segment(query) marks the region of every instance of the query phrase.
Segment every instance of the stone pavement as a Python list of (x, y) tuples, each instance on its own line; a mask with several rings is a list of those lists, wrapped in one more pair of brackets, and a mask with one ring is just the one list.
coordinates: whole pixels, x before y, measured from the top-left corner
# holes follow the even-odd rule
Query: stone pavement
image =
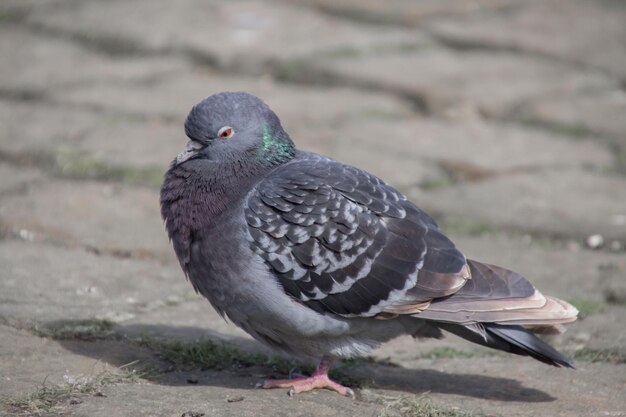
[[(626, 416), (626, 42), (626, 4), (619, 0), (472, 1), (276, 0), (236, 1), (200, 0), (3, 0), (0, 4), (0, 390), (0, 415), (137, 416), (364, 416), (475, 415)], [(205, 96), (222, 90), (245, 90), (261, 96), (279, 114), (297, 145), (364, 168), (386, 179), (435, 216), (468, 256), (516, 269), (545, 291), (571, 301), (581, 309), (581, 319), (550, 342), (578, 360), (576, 371), (553, 369), (524, 358), (506, 356), (482, 350), (451, 336), (441, 341), (415, 341), (408, 337), (389, 342), (367, 360), (342, 363), (339, 376), (358, 386), (356, 401), (323, 391), (288, 398), (284, 390), (253, 390), (255, 383), (270, 375), (283, 376), (286, 364), (241, 331), (219, 318), (185, 281), (165, 235), (158, 208), (158, 188), (167, 165), (186, 142), (181, 125), (190, 107)]]

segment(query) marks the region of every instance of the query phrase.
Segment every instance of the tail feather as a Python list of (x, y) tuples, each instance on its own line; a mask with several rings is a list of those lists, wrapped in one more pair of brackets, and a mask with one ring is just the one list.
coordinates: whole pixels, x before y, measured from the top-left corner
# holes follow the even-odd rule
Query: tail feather
[(519, 274), (501, 267), (467, 259), (470, 276), (457, 292), (425, 302), (407, 304), (389, 312), (396, 314), (410, 314), (430, 322), (441, 328), (477, 344), (519, 355), (530, 356), (542, 362), (559, 367), (573, 367), (573, 362), (532, 333), (562, 333), (562, 324), (576, 320), (578, 312), (575, 307), (560, 299), (543, 295), (527, 280)]
[(530, 356), (542, 362), (559, 367), (563, 367), (574, 368), (574, 362), (563, 355), (551, 346), (539, 338), (529, 331), (520, 326), (512, 325), (489, 324), (485, 326), (487, 332), (507, 342), (512, 348), (511, 353), (526, 355)]
[(529, 356), (544, 363), (558, 367), (563, 367), (574, 368), (574, 362), (526, 329), (517, 325), (502, 325), (494, 323), (482, 323), (479, 325), (473, 325), (467, 326), (450, 323), (437, 323), (441, 328), (472, 342), (491, 348), (523, 356)]

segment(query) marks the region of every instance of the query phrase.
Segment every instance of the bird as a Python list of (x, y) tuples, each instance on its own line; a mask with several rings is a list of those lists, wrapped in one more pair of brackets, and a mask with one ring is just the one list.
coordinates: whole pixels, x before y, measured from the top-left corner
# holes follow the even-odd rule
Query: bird
[(321, 360), (312, 375), (285, 379), (268, 379), (261, 385), (265, 388), (285, 388), (292, 395), (323, 387), (353, 397), (353, 390), (330, 379), (328, 373), (335, 360), (364, 356), (383, 343), (406, 333), (417, 338), (442, 338), (445, 331), (482, 346), (526, 356), (557, 367), (573, 367), (575, 363), (534, 334), (563, 332), (562, 324), (576, 321), (578, 310), (565, 301), (543, 294), (523, 276), (506, 268), (468, 259), (442, 231), (434, 219), (388, 183), (364, 170), (313, 152), (298, 149), (274, 112), (260, 98), (245, 92), (218, 92), (193, 106), (183, 125), (188, 141), (166, 171), (160, 193), (161, 215), (181, 267), (196, 292), (208, 299), (214, 310), (264, 344), (288, 355)]

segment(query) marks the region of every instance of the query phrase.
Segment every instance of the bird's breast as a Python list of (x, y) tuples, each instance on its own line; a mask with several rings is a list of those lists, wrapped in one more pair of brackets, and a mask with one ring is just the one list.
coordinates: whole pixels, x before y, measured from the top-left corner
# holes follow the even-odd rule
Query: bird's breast
[(194, 241), (201, 239), (209, 233), (220, 221), (220, 217), (227, 213), (233, 199), (226, 187), (192, 171), (186, 170), (181, 167), (174, 167), (167, 172), (161, 191), (160, 199), (162, 216), (165, 222), (166, 229), (180, 263), (185, 273), (189, 276), (189, 267), (191, 246)]

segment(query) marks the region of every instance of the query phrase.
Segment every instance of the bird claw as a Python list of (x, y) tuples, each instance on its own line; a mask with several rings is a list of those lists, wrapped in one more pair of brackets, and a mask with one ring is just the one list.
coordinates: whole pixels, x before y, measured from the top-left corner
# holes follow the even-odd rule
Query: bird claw
[(323, 374), (324, 375), (315, 375), (308, 377), (303, 377), (291, 380), (266, 380), (261, 386), (264, 388), (289, 388), (287, 394), (292, 397), (300, 393), (322, 388), (332, 390), (342, 395), (356, 398), (353, 390), (333, 381), (329, 379), (327, 375)]
[[(303, 376), (292, 379), (266, 380), (261, 386), (266, 389), (277, 388), (289, 388), (287, 394), (291, 397), (300, 393), (322, 388), (332, 390), (342, 395), (356, 398), (353, 390), (334, 381), (329, 378), (328, 372), (332, 366), (332, 358), (323, 357), (316, 371), (310, 376)], [(294, 369), (289, 373), (292, 374)]]

